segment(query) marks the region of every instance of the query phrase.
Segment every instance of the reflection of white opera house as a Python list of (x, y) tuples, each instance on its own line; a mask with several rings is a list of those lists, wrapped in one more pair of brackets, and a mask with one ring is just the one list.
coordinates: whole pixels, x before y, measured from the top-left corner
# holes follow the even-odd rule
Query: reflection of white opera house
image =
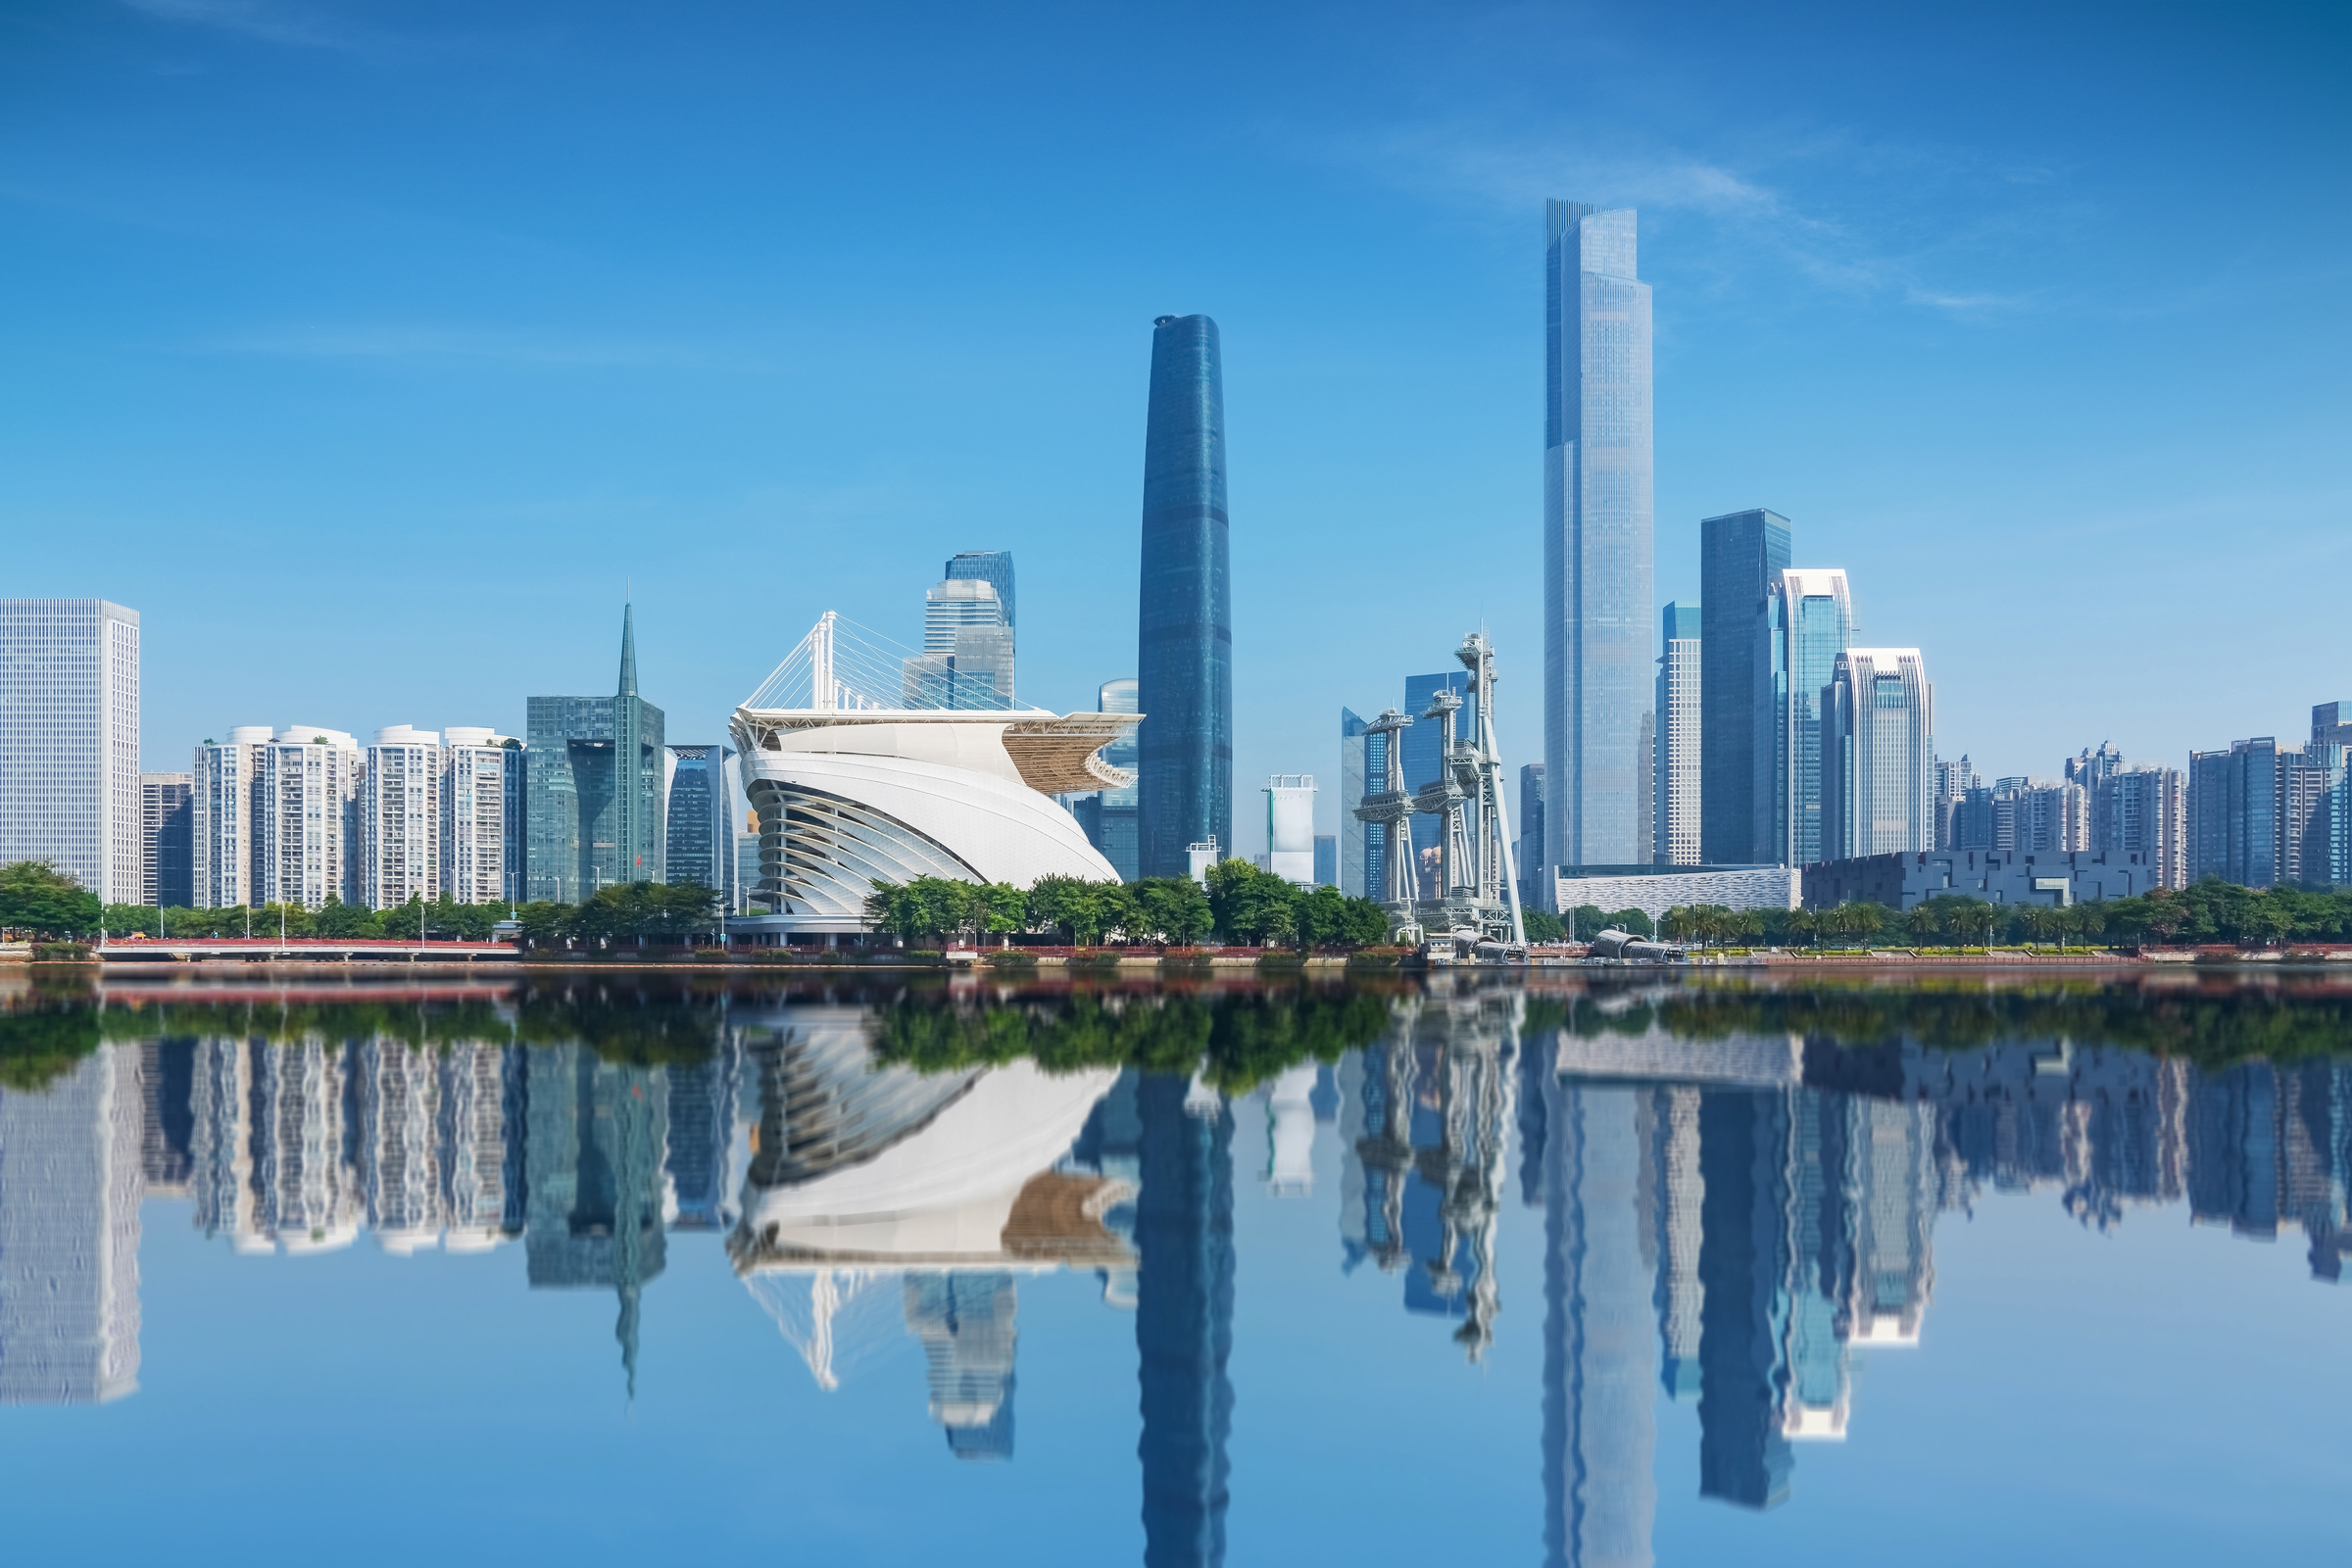
[(906, 883), (921, 876), (1026, 886), (1051, 873), (1109, 882), (1118, 876), (1054, 796), (1126, 786), (1133, 777), (1102, 760), (1100, 750), (1141, 720), (1138, 714), (1085, 712), (1065, 715), (1009, 706), (964, 707), (958, 683), (931, 678), (929, 655), (905, 659), (844, 629), (829, 612), (734, 715), (731, 728), (760, 834), (760, 877), (746, 894), (766, 910), (730, 921), (733, 940), (762, 945), (861, 931), (866, 898), (877, 882)]
[(926, 1354), (931, 1411), (961, 1457), (1008, 1455), (1018, 1278), (1074, 1266), (1102, 1271), (1112, 1301), (1127, 1296), (1135, 1262), (1128, 1210), (1136, 1189), (1124, 1176), (1076, 1167), (1065, 1156), (1119, 1075), (1108, 1069), (1051, 1076), (1030, 1063), (931, 1075), (875, 1063), (864, 1008), (795, 1004), (745, 1030), (746, 1061), (754, 1110), (741, 1217), (727, 1244), (737, 1273), (827, 1390), (911, 1335)]

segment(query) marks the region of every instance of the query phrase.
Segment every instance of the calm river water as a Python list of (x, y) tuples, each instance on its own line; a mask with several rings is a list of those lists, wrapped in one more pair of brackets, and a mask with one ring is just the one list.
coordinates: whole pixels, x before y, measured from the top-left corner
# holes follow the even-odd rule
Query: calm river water
[(1920, 980), (1908, 985), (1589, 984), (1553, 977), (1233, 986), (735, 985), (612, 973), (575, 986), (0, 982), (0, 1486), (9, 1561), (467, 1563), (768, 1560), (845, 1563), (2028, 1563), (2341, 1560), (2352, 1459), (2352, 1298), (2338, 1282), (2352, 1245), (2352, 990), (2318, 980)]

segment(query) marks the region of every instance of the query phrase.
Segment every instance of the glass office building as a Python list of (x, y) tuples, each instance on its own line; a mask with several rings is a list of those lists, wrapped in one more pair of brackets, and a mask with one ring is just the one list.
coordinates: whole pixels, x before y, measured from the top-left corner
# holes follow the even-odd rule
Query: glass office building
[(908, 709), (998, 710), (1010, 708), (1014, 703), (1015, 642), (1008, 610), (992, 581), (980, 576), (946, 578), (926, 593), (923, 653), (905, 662), (903, 701)]
[(140, 715), (140, 623), (137, 612), (95, 599), (0, 599), (0, 862), (47, 860), (106, 903), (142, 903), (146, 880), (141, 859)]
[(578, 904), (603, 887), (635, 881), (662, 881), (665, 873), (664, 713), (638, 696), (632, 612), (625, 611), (618, 691), (609, 697), (530, 697), (526, 703), (527, 837), (526, 899)]
[[(1121, 789), (1101, 791), (1077, 800), (1073, 810), (1093, 847), (1110, 861), (1123, 881), (1132, 882), (1140, 877), (1139, 833), (1140, 788), (1131, 786)], [(1099, 690), (1099, 712), (1133, 713), (1139, 711), (1138, 681), (1131, 677), (1103, 683)], [(1102, 748), (1101, 756), (1108, 764), (1133, 771), (1138, 767), (1138, 743), (1133, 729)]]
[(1645, 714), (1649, 714), (1653, 557), (1651, 290), (1636, 276), (1636, 214), (1554, 200), (1547, 204), (1545, 501), (1545, 759), (1547, 779), (1546, 864), (1645, 863), (1652, 848), (1642, 841)]
[(1701, 864), (1703, 663), (1701, 654), (1703, 613), (1699, 606), (1669, 603), (1662, 612), (1662, 646), (1655, 703), (1657, 717), (1655, 773), (1654, 860), (1662, 864)]
[(1816, 859), (1837, 859), (1933, 849), (1934, 742), (1933, 690), (1917, 649), (1848, 649), (1837, 655), (1821, 725), (1822, 845)]
[(1341, 830), (1338, 852), (1338, 886), (1346, 896), (1385, 900), (1387, 826), (1357, 818), (1353, 812), (1370, 790), (1370, 784), (1386, 777), (1388, 733), (1367, 733), (1367, 721), (1344, 707), (1341, 712)]
[(718, 745), (666, 745), (665, 879), (670, 884), (697, 883), (728, 896), (735, 858), (725, 761), (733, 753)]
[(943, 574), (946, 581), (973, 580), (989, 582), (1003, 610), (1004, 624), (1008, 628), (1016, 626), (1014, 565), (1011, 552), (962, 552), (947, 561)]
[(1779, 858), (1772, 832), (1773, 706), (1770, 695), (1767, 602), (1772, 586), (1791, 563), (1789, 520), (1762, 508), (1701, 519), (1700, 639), (1705, 652), (1700, 674), (1699, 854), (1704, 864), (1769, 863)]
[(1145, 717), (1139, 731), (1139, 869), (1144, 876), (1187, 876), (1190, 845), (1214, 840), (1221, 855), (1232, 852), (1232, 625), (1220, 341), (1215, 322), (1204, 315), (1155, 319), (1148, 411), (1139, 621), (1139, 703)]
[[(1826, 849), (1823, 833), (1823, 702), (1839, 655), (1854, 644), (1855, 615), (1844, 572), (1838, 569), (1794, 568), (1782, 571), (1770, 587), (1766, 619), (1772, 746), (1766, 798), (1772, 812), (1763, 862), (1797, 866), (1841, 857)], [(1919, 848), (1932, 847), (1932, 834)]]
[(193, 775), (189, 773), (141, 773), (140, 778), (141, 799), (142, 903), (153, 907), (193, 907)]
[(1537, 871), (1544, 863), (1545, 802), (1545, 771), (1543, 763), (1527, 763), (1521, 767), (1518, 811), (1519, 840), (1516, 849), (1516, 868), (1519, 880), (1519, 897), (1523, 906), (1542, 907), (1548, 900), (1539, 895), (1538, 882), (1549, 883), (1549, 877), (1538, 878)]

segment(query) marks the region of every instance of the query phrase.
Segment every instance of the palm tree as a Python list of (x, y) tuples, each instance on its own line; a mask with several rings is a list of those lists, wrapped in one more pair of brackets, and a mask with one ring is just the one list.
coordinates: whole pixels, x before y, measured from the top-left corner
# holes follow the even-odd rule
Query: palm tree
[(1822, 927), (1820, 913), (1807, 908), (1799, 907), (1788, 912), (1784, 927), (1786, 934), (1800, 943), (1809, 938), (1817, 947)]
[(1938, 912), (1923, 902), (1904, 914), (1902, 924), (1918, 946), (1927, 946), (1927, 940), (1939, 933), (1941, 922)]

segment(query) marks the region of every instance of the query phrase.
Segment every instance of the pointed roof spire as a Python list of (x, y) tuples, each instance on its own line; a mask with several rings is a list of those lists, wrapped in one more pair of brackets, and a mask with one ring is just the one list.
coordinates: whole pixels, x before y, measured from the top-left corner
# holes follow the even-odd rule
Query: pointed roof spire
[(633, 634), (633, 607), (624, 603), (624, 619), (618, 689), (617, 696), (629, 697), (638, 695), (636, 662)]

